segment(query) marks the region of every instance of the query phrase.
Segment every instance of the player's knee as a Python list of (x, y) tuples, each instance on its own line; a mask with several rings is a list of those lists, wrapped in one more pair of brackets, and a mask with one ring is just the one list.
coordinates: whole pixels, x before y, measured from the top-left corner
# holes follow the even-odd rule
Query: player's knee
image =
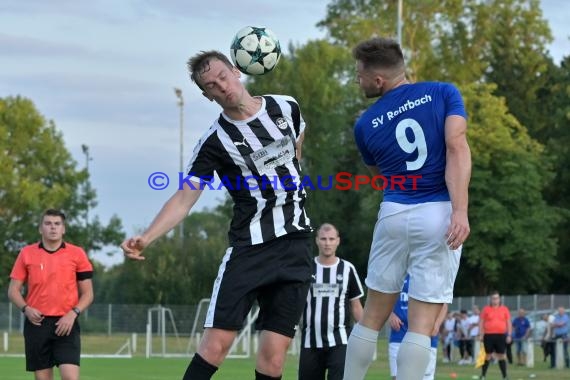
[(224, 360), (228, 352), (231, 345), (225, 345), (220, 342), (213, 342), (211, 341), (206, 344), (201, 345), (198, 351), (199, 355), (208, 363), (215, 366), (219, 366)]
[(285, 356), (280, 353), (273, 351), (269, 351), (263, 350), (258, 353), (258, 360), (257, 366), (259, 370), (263, 373), (267, 374), (271, 376), (276, 376), (281, 375), (284, 366), (285, 360)]

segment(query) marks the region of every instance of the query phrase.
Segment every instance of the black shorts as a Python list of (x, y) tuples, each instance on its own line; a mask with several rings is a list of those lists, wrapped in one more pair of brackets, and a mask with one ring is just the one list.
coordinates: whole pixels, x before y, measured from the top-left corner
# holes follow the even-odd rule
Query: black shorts
[(489, 354), (493, 352), (499, 354), (504, 354), (506, 351), (506, 334), (485, 334), (483, 338), (484, 347), (487, 354)]
[(347, 345), (340, 345), (327, 348), (301, 348), (298, 379), (301, 380), (325, 380), (325, 372), (328, 370), (327, 380), (342, 380), (344, 375), (344, 368)]
[(56, 327), (55, 323), (62, 317), (45, 317), (40, 326), (34, 325), (26, 318), (24, 325), (24, 333), (26, 360), (26, 371), (34, 371), (51, 368), (63, 364), (69, 364), (80, 365), (80, 354), (81, 350), (80, 337), (80, 327), (78, 321), (76, 320), (69, 336), (57, 336), (55, 333)]
[(236, 331), (242, 329), (246, 317), (256, 300), (259, 304), (260, 310), (256, 325), (256, 329), (272, 331), (290, 337), (294, 337), (296, 328), (300, 320), (305, 305), (312, 272), (311, 233), (294, 233), (264, 243), (245, 247), (232, 247), (227, 250), (219, 269), (214, 285), (210, 304), (204, 326)]

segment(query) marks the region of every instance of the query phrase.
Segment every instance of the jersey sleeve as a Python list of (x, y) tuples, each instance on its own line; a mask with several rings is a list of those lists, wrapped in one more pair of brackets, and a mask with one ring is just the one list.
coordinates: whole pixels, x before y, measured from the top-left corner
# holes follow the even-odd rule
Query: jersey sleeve
[(355, 141), (360, 153), (363, 160), (366, 165), (371, 166), (377, 166), (372, 155), (368, 150), (366, 144), (365, 137), (363, 132), (364, 128), (359, 120), (356, 124), (354, 130)]
[(299, 103), (296, 99), (290, 96), (286, 95), (281, 95), (286, 100), (290, 107), (291, 117), (293, 124), (293, 131), (296, 143), (299, 140), (300, 136), (305, 132), (306, 124), (302, 115)]
[(207, 148), (214, 136), (212, 129), (209, 133), (202, 137), (194, 148), (192, 156), (187, 166), (186, 174), (191, 181), (199, 183), (206, 182), (212, 182), (214, 179), (214, 172), (216, 168), (216, 157), (215, 155), (216, 149)]
[(461, 116), (467, 119), (467, 115), (464, 104), (463, 99), (458, 89), (453, 84), (446, 83), (444, 88), (445, 108), (445, 117), (454, 115)]
[(363, 288), (361, 282), (354, 266), (350, 265), (349, 279), (348, 286), (348, 299), (351, 300), (361, 298), (364, 294)]
[(504, 308), (505, 312), (505, 317), (508, 323), (512, 322), (511, 321), (511, 317), (509, 309), (505, 306)]
[(10, 276), (11, 279), (18, 280), (24, 282), (27, 280), (27, 271), (24, 258), (24, 251), (22, 250), (18, 255), (11, 271)]
[(78, 281), (89, 279), (93, 278), (93, 266), (89, 260), (87, 255), (84, 250), (78, 247), (76, 254), (76, 277)]
[(291, 106), (291, 117), (293, 121), (293, 130), (295, 137), (295, 141), (298, 141), (300, 137), (304, 132), (306, 127), (306, 124), (302, 115), (298, 102), (293, 98), (288, 102)]

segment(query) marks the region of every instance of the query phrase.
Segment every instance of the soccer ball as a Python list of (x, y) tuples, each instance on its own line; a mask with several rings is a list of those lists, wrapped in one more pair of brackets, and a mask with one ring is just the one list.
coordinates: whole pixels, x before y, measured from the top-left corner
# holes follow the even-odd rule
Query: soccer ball
[(256, 75), (260, 75), (265, 74), (273, 70), (278, 62), (281, 55), (281, 51), (279, 41), (273, 32), (269, 28), (247, 26), (237, 32), (230, 47), (231, 58), (236, 67), (245, 74)]

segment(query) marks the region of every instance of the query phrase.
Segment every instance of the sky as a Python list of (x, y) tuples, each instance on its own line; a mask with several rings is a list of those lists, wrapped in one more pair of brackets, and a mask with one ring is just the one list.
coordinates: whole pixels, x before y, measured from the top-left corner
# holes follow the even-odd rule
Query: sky
[[(97, 216), (105, 225), (113, 214), (121, 218), (126, 233), (130, 236), (148, 225), (176, 188), (180, 157), (180, 111), (174, 88), (181, 89), (184, 97), (183, 116), (184, 167), (189, 159), (193, 147), (219, 113), (219, 107), (203, 98), (199, 90), (188, 78), (186, 63), (189, 57), (201, 51), (214, 49), (229, 53), (229, 46), (235, 33), (246, 25), (270, 27), (285, 47), (292, 43), (302, 45), (309, 40), (325, 37), (325, 32), (315, 25), (325, 17), (328, 0), (289, 0), (285, 1), (231, 0), (198, 1), (190, 0), (93, 0), (87, 1), (65, 0), (0, 0), (0, 97), (21, 95), (33, 101), (41, 114), (55, 123), (79, 168), (85, 168), (86, 157), (81, 148), (83, 144), (89, 146), (91, 183), (97, 193), (98, 206), (90, 212), (90, 217)], [(548, 20), (555, 39), (549, 49), (556, 62), (570, 53), (570, 25), (566, 19), (570, 12), (570, 1), (542, 0), (543, 16)], [(195, 210), (215, 207), (224, 196), (223, 191), (205, 191), (196, 205)], [(147, 181), (153, 172), (164, 172), (170, 179), (170, 185), (165, 190), (152, 190)], [(124, 260), (117, 247), (108, 247), (105, 251), (114, 251), (118, 254), (95, 253), (93, 258), (107, 265), (113, 265)]]

